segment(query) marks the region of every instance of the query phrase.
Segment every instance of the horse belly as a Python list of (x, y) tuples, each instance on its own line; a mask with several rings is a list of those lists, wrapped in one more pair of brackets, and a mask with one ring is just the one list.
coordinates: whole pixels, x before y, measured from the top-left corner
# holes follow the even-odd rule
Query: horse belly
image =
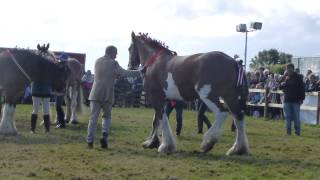
[(166, 81), (167, 85), (166, 89), (165, 87), (164, 90), (165, 94), (167, 99), (184, 100), (183, 99), (175, 82), (173, 78), (172, 73), (168, 73), (168, 76)]

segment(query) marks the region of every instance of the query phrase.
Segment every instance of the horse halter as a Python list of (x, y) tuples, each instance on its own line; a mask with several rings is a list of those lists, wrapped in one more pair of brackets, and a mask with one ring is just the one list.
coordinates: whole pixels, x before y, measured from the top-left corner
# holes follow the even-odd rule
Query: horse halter
[(15, 57), (10, 51), (11, 50), (7, 49), (6, 52), (11, 58), (14, 63), (23, 74), (31, 83), (32, 81), (30, 77), (24, 70), (18, 62)]

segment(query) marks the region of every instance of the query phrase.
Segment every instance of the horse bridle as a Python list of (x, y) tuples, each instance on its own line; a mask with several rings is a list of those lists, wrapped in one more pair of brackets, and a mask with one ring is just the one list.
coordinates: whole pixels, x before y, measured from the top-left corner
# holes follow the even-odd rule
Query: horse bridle
[(6, 52), (11, 58), (14, 63), (23, 74), (31, 83), (32, 81), (30, 77), (24, 70), (18, 62), (15, 57), (10, 51), (11, 50), (7, 49)]

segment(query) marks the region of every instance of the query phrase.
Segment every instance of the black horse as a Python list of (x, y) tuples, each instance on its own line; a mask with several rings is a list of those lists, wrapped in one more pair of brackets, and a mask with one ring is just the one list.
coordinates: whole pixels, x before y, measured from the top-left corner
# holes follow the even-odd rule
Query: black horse
[(34, 51), (21, 49), (0, 49), (0, 87), (3, 91), (3, 96), (5, 97), (4, 106), (2, 110), (2, 119), (0, 125), (0, 134), (17, 134), (17, 130), (14, 121), (15, 104), (19, 101), (20, 96), (28, 85), (33, 81), (51, 81), (54, 88), (60, 89), (65, 86), (65, 82), (67, 78), (70, 73), (70, 70), (66, 64), (62, 63), (55, 63)]

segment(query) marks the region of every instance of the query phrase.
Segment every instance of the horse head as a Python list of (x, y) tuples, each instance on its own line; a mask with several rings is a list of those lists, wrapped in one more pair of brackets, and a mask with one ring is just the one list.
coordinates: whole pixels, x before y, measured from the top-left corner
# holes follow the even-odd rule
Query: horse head
[(132, 32), (131, 37), (132, 37), (132, 41), (128, 50), (129, 50), (129, 61), (128, 68), (132, 70), (134, 69), (138, 69), (138, 68), (141, 63), (140, 62), (140, 57), (139, 52), (137, 48), (137, 42), (136, 37), (134, 32)]
[(55, 62), (57, 62), (57, 60), (53, 52), (49, 51), (50, 44), (48, 42), (46, 46), (44, 43), (41, 47), (38, 43), (37, 46), (37, 50), (38, 50), (37, 54), (41, 55), (43, 57), (48, 60)]
[(149, 61), (157, 58), (160, 54), (165, 53), (170, 56), (175, 56), (178, 54), (175, 52), (170, 50), (166, 44), (164, 43), (155, 39), (150, 38), (147, 33), (139, 33), (137, 36), (133, 31), (131, 35), (132, 40), (131, 44), (129, 48), (129, 62), (128, 67), (131, 69), (136, 69), (140, 64), (144, 66), (147, 64), (145, 63), (151, 63), (147, 61)]

